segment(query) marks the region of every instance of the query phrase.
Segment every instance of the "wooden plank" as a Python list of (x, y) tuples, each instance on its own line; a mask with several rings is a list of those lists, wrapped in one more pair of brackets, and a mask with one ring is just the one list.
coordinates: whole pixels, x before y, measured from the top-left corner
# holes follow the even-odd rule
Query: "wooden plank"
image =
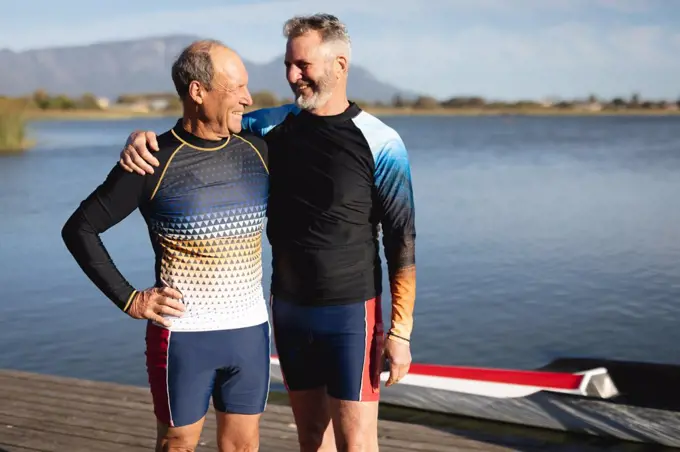
[[(11, 426), (12, 430), (18, 432), (24, 432), (26, 436), (36, 437), (36, 433), (54, 434), (58, 437), (76, 432), (75, 437), (93, 439), (101, 443), (96, 446), (96, 450), (111, 450), (110, 443), (125, 450), (134, 450), (138, 447), (153, 449), (156, 435), (155, 423), (147, 423), (148, 425), (131, 430), (127, 427), (112, 428), (112, 426), (101, 427), (96, 421), (86, 417), (75, 419), (69, 418), (59, 421), (48, 415), (41, 418), (36, 414), (30, 418), (1, 414), (0, 419), (0, 425)], [(266, 429), (260, 437), (261, 444), (268, 447), (283, 443), (287, 447), (297, 448), (297, 435), (291, 435), (287, 438)], [(199, 442), (202, 447), (213, 447), (216, 451), (216, 429), (213, 420), (207, 420)]]
[[(145, 437), (155, 432), (155, 426), (150, 405), (145, 407), (144, 413), (130, 409), (129, 402), (112, 405), (91, 403), (73, 399), (66, 407), (61, 400), (57, 401), (47, 398), (42, 394), (26, 394), (21, 395), (21, 400), (14, 400), (10, 397), (5, 399), (6, 408), (0, 407), (0, 419), (3, 415), (30, 417), (52, 423), (56, 417), (62, 422), (69, 421), (80, 427), (90, 427), (98, 425), (109, 430), (129, 435), (138, 435)], [(466, 447), (472, 450), (481, 448), (478, 442), (457, 437), (448, 432), (423, 426), (404, 424), (388, 421), (379, 425), (379, 435), (386, 445), (397, 445), (395, 441), (400, 442), (408, 430), (409, 446), (412, 450), (438, 450), (445, 445)], [(294, 427), (294, 421), (291, 411), (286, 407), (272, 405), (262, 419), (261, 424), (262, 436), (282, 439), (289, 438), (296, 439), (297, 435)], [(206, 423), (206, 430), (212, 423), (214, 410), (210, 409)], [(31, 409), (40, 405), (40, 413), (34, 413)], [(483, 450), (491, 450), (488, 445), (483, 445)], [(147, 429), (142, 428), (143, 423), (147, 424)], [(85, 416), (85, 420), (78, 418), (78, 416)]]
[[(141, 414), (137, 412), (115, 411), (105, 416), (100, 416), (80, 407), (76, 402), (68, 407), (45, 404), (41, 406), (21, 401), (11, 401), (10, 403), (0, 406), (0, 422), (11, 423), (11, 419), (16, 418), (18, 423), (22, 419), (45, 423), (67, 424), (72, 428), (93, 428), (134, 437), (148, 438), (150, 435), (155, 437), (156, 427), (155, 419), (150, 409), (147, 414)], [(276, 439), (297, 439), (296, 431), (280, 420), (273, 416), (266, 414), (261, 422), (262, 436), (270, 437)], [(214, 418), (209, 411), (205, 425), (204, 432), (213, 435), (216, 428)]]
[(39, 452), (41, 451), (37, 449), (14, 446), (0, 442), (0, 452)]
[(117, 385), (103, 382), (99, 386), (85, 380), (74, 379), (68, 380), (48, 376), (44, 379), (28, 378), (24, 375), (17, 375), (7, 374), (3, 371), (0, 371), (0, 386), (9, 391), (13, 390), (26, 391), (46, 389), (57, 393), (64, 392), (68, 394), (74, 392), (80, 394), (101, 396), (107, 394), (113, 397), (123, 400), (150, 400), (151, 395), (148, 387), (128, 386)]
[(24, 382), (28, 386), (36, 384), (65, 385), (69, 387), (88, 388), (102, 389), (111, 391), (130, 392), (148, 391), (148, 388), (140, 386), (128, 385), (104, 381), (96, 381), (77, 378), (35, 373), (13, 370), (3, 370), (0, 370), (0, 378)]
[[(60, 407), (66, 400), (77, 411), (88, 411), (98, 415), (106, 414), (108, 419), (118, 421), (127, 418), (136, 423), (137, 419), (129, 419), (134, 413), (120, 414), (118, 408), (151, 412), (151, 405), (148, 403), (117, 399), (110, 397), (103, 391), (97, 395), (67, 394), (63, 392), (56, 392), (50, 389), (40, 390), (33, 388), (31, 392), (20, 390), (13, 391), (12, 389), (21, 388), (21, 384), (10, 383), (3, 387), (10, 389), (9, 394), (5, 394), (7, 403), (18, 400), (51, 405), (56, 405), (59, 412), (65, 408)], [(434, 444), (439, 444), (444, 440), (450, 439), (450, 435), (434, 429), (430, 429), (422, 433), (413, 431), (410, 437), (414, 439), (414, 435), (422, 442), (430, 442)], [(294, 423), (293, 417), (288, 408), (271, 405), (263, 419), (264, 428), (267, 428), (268, 413), (277, 413), (280, 420), (283, 415), (287, 423)], [(397, 430), (402, 433), (404, 428), (403, 423), (393, 426), (388, 422), (381, 425), (381, 429), (387, 437), (389, 431)], [(212, 408), (208, 414), (212, 417)]]
[(29, 448), (4, 444), (0, 442), (0, 452), (41, 452), (39, 449)]
[[(117, 416), (106, 418), (93, 416), (89, 413), (75, 409), (71, 411), (61, 410), (50, 408), (37, 410), (14, 404), (0, 408), (0, 418), (8, 417), (23, 418), (48, 422), (67, 423), (75, 427), (90, 427), (97, 426), (102, 429), (132, 435), (147, 436), (150, 432), (155, 433), (156, 425), (152, 415), (140, 417), (124, 416)], [(278, 437), (291, 437), (296, 436), (296, 430), (272, 416), (264, 415), (260, 424), (262, 429)], [(206, 429), (213, 428), (214, 417), (209, 414), (206, 419)]]
[[(116, 397), (116, 395), (104, 392), (98, 395), (94, 394), (83, 394), (74, 390), (70, 392), (31, 388), (32, 389), (15, 390), (11, 387), (3, 387), (2, 398), (8, 400), (24, 400), (31, 401), (42, 397), (57, 404), (68, 402), (78, 402), (84, 405), (104, 406), (114, 408), (137, 410), (147, 410), (151, 405), (151, 399), (145, 400), (134, 400)], [(3, 390), (7, 388), (6, 392)]]
[[(73, 382), (60, 378), (49, 377), (43, 380), (32, 376), (16, 381), (16, 375), (9, 376), (5, 374), (0, 384), (4, 408), (0, 408), (0, 422), (10, 422), (13, 418), (15, 424), (28, 428), (35, 423), (51, 423), (50, 432), (61, 433), (75, 429), (84, 432), (91, 438), (111, 441), (132, 446), (147, 444), (147, 439), (155, 437), (155, 427), (148, 391), (138, 388), (119, 388), (115, 385), (106, 384), (101, 387), (86, 381)], [(297, 449), (297, 436), (294, 426), (294, 420), (289, 407), (270, 405), (262, 421), (263, 447), (267, 446), (268, 439), (284, 440), (293, 450)], [(426, 433), (423, 437), (430, 441), (422, 443), (415, 442), (413, 436), (407, 442), (388, 433), (381, 440), (381, 444), (392, 449), (433, 451), (441, 450), (442, 444), (437, 441), (432, 441), (433, 437), (447, 438), (451, 435)], [(208, 419), (202, 438), (202, 444), (214, 444), (214, 440), (207, 438), (215, 435), (214, 420)], [(146, 401), (135, 400), (142, 390), (145, 394)], [(55, 423), (55, 417), (59, 417), (60, 421)], [(387, 430), (395, 429), (388, 425)]]
[[(138, 450), (152, 450), (155, 442), (156, 430), (149, 388), (15, 371), (0, 370), (0, 452), (89, 451), (124, 450), (134, 452)], [(551, 436), (546, 433), (522, 436), (519, 428), (475, 429), (470, 427), (470, 421), (456, 424), (446, 423), (425, 425), (426, 416), (416, 412), (399, 418), (393, 409), (381, 407), (381, 419), (379, 423), (379, 440), (381, 449), (393, 451), (494, 451), (521, 450), (526, 452), (548, 450), (574, 451), (603, 450), (588, 443), (565, 439), (565, 435)], [(261, 451), (298, 451), (297, 434), (290, 407), (273, 401), (286, 401), (285, 397), (273, 393), (261, 423)], [(217, 451), (214, 411), (211, 405), (201, 437), (199, 451)]]
[[(95, 440), (74, 432), (63, 434), (33, 429), (11, 428), (4, 428), (0, 434), (2, 437), (1, 441), (11, 447), (20, 447), (38, 450), (48, 452), (61, 452), (65, 451), (76, 452), (90, 452), (99, 451), (104, 452), (116, 450), (121, 450), (120, 444), (97, 440)], [(123, 450), (131, 452), (148, 452), (150, 447), (145, 447), (125, 446)]]
[[(94, 439), (103, 442), (125, 446), (126, 450), (132, 447), (151, 447), (155, 437), (155, 426), (149, 423), (145, 426), (137, 426), (136, 428), (107, 425), (103, 428), (98, 420), (91, 417), (76, 418), (72, 415), (56, 420), (51, 412), (42, 414), (25, 410), (17, 410), (12, 414), (0, 414), (0, 424), (11, 425), (13, 429), (30, 430), (32, 436), (35, 430), (44, 433), (55, 433), (59, 435), (67, 435), (71, 432), (76, 431), (78, 437)], [(382, 446), (392, 448), (401, 447), (407, 450), (434, 451), (441, 451), (442, 444), (433, 444), (417, 443), (411, 438), (406, 442), (400, 439), (386, 437), (381, 442)], [(264, 422), (261, 438), (262, 446), (280, 444), (282, 440), (294, 449), (297, 448), (297, 437), (294, 431), (285, 438), (274, 430)], [(204, 447), (216, 444), (214, 421), (208, 420), (203, 433), (201, 443)], [(109, 446), (102, 446), (106, 450)], [(41, 425), (37, 429), (35, 425)]]
[[(155, 422), (152, 417), (150, 406), (146, 407), (149, 413), (142, 413), (116, 407), (98, 406), (77, 401), (71, 401), (67, 406), (39, 395), (25, 394), (22, 400), (6, 400), (0, 410), (0, 422), (10, 421), (13, 416), (17, 418), (27, 418), (37, 421), (46, 422), (69, 423), (72, 427), (89, 428), (96, 427), (121, 434), (145, 438), (155, 434)], [(388, 422), (380, 425), (379, 433), (385, 445), (396, 445), (395, 441), (399, 442), (404, 435), (405, 428), (409, 430), (409, 447), (414, 450), (439, 450), (444, 445), (466, 446), (470, 449), (480, 449), (477, 442), (462, 439), (445, 432), (421, 426)], [(274, 406), (263, 416), (261, 423), (262, 436), (280, 439), (297, 439), (293, 416), (286, 407)], [(213, 415), (214, 410), (210, 409), (206, 422), (206, 432), (212, 434)], [(107, 411), (104, 416), (101, 411)], [(39, 411), (34, 408), (40, 406)], [(489, 446), (484, 446), (487, 451)]]
[[(135, 441), (127, 439), (123, 434), (119, 437), (98, 435), (96, 430), (84, 429), (79, 429), (76, 434), (56, 427), (43, 428), (42, 429), (15, 427), (9, 435), (4, 433), (2, 435), (4, 442), (12, 443), (12, 447), (17, 446), (29, 446), (41, 451), (52, 451), (78, 450), (107, 451), (148, 451), (154, 449), (155, 441), (155, 433), (150, 435), (143, 441)], [(297, 441), (276, 438), (260, 437), (261, 450), (297, 450)], [(214, 436), (207, 438), (203, 436), (199, 443), (198, 450), (206, 450), (217, 451), (217, 443)]]

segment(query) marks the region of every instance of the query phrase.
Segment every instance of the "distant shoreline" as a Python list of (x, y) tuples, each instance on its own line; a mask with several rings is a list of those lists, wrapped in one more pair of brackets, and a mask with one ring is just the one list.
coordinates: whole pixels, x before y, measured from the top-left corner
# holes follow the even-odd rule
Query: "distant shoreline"
[(20, 154), (31, 149), (35, 144), (35, 140), (28, 140), (24, 139), (21, 144), (12, 146), (4, 144), (0, 145), (0, 155)]
[[(646, 109), (626, 109), (593, 111), (582, 109), (558, 108), (436, 108), (429, 109), (415, 108), (373, 107), (365, 106), (364, 110), (376, 116), (586, 116), (590, 117), (597, 116), (680, 116), (680, 110)], [(55, 120), (123, 120), (141, 118), (176, 118), (181, 116), (181, 111), (165, 111), (139, 112), (127, 110), (95, 110), (73, 109), (71, 110), (29, 110), (25, 112), (25, 119), (32, 121)]]

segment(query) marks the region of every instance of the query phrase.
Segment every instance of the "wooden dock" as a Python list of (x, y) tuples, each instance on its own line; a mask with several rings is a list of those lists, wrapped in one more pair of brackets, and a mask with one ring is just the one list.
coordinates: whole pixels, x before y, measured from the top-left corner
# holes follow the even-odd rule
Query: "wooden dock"
[[(6, 370), (0, 370), (0, 452), (56, 451), (60, 452), (137, 451), (153, 451), (155, 442), (155, 419), (153, 415), (150, 395), (147, 388)], [(604, 450), (619, 451), (647, 450), (633, 444), (613, 444), (590, 438), (575, 438), (567, 435), (468, 420), (439, 419), (422, 413), (387, 408), (382, 410), (379, 431), (381, 450), (394, 451), (596, 451)], [(285, 402), (285, 396), (273, 394), (261, 424), (261, 451), (298, 451), (296, 432), (292, 414)], [(217, 451), (215, 436), (215, 423), (211, 407), (198, 451)]]

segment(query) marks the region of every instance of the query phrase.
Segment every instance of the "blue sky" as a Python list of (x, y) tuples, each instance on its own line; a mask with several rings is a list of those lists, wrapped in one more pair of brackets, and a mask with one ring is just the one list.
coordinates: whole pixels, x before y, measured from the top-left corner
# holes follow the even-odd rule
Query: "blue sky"
[(680, 1), (668, 0), (425, 0), (421, 2), (398, 0), (295, 0), (287, 1), (203, 0), (199, 2), (120, 0), (109, 3), (80, 0), (4, 2), (0, 16), (0, 48), (20, 50), (179, 33), (188, 33), (217, 38), (237, 49), (244, 58), (259, 62), (268, 61), (283, 54), (285, 43), (281, 30), (283, 22), (294, 14), (325, 12), (336, 14), (348, 25), (353, 42), (354, 62), (367, 68), (378, 78), (405, 88), (444, 98), (456, 95), (481, 95), (488, 98), (503, 99), (586, 96), (591, 93), (607, 97), (628, 96), (637, 91), (645, 98), (680, 98)]

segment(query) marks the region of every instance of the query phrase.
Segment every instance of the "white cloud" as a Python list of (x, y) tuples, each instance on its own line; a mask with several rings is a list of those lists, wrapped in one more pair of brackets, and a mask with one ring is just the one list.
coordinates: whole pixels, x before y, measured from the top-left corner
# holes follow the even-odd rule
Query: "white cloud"
[(680, 61), (675, 57), (680, 51), (680, 35), (662, 27), (650, 27), (622, 26), (611, 29), (601, 29), (587, 24), (572, 23), (523, 32), (484, 27), (469, 28), (446, 34), (442, 31), (419, 34), (417, 38), (405, 39), (396, 33), (382, 35), (377, 39), (363, 44), (356, 52), (358, 62), (366, 62), (370, 70), (390, 75), (390, 79), (402, 86), (443, 96), (459, 93), (490, 93), (504, 98), (535, 97), (545, 95), (586, 96), (591, 91), (599, 91), (608, 96), (626, 94), (638, 90), (660, 97), (675, 97), (674, 86), (669, 85), (669, 73), (680, 71)]
[(438, 6), (446, 5), (447, 9), (462, 12), (475, 11), (489, 13), (517, 14), (521, 15), (529, 13), (534, 14), (538, 12), (574, 12), (591, 10), (594, 6), (622, 13), (629, 13), (646, 11), (652, 8), (651, 2), (644, 0), (448, 0), (440, 2)]
[[(350, 0), (337, 3), (333, 0), (286, 0), (199, 8), (141, 14), (121, 10), (120, 15), (84, 20), (76, 30), (68, 24), (55, 24), (50, 27), (26, 27), (24, 23), (4, 24), (5, 35), (26, 47), (82, 44), (87, 42), (189, 32), (223, 40), (237, 49), (245, 58), (257, 61), (267, 61), (283, 52), (284, 42), (281, 32), (283, 22), (293, 15), (326, 11), (337, 15), (348, 23), (354, 42), (355, 62), (367, 67), (379, 78), (407, 88), (443, 96), (460, 91), (493, 93), (505, 97), (520, 97), (530, 93), (555, 93), (584, 90), (646, 90), (671, 91), (668, 72), (679, 70), (680, 32), (657, 25), (607, 25), (591, 20), (589, 14), (594, 4), (609, 11), (610, 17), (643, 12), (648, 8), (662, 8), (664, 3), (627, 0), (429, 0), (425, 9), (420, 2), (393, 0)], [(517, 20), (533, 22), (534, 26), (517, 27)], [(440, 27), (450, 22), (456, 25)]]
[[(653, 8), (652, 2), (648, 0), (597, 0), (597, 4), (600, 6), (610, 8), (610, 9), (625, 13), (635, 13), (648, 11)], [(662, 0), (657, 0), (656, 6), (658, 6), (666, 1)]]

